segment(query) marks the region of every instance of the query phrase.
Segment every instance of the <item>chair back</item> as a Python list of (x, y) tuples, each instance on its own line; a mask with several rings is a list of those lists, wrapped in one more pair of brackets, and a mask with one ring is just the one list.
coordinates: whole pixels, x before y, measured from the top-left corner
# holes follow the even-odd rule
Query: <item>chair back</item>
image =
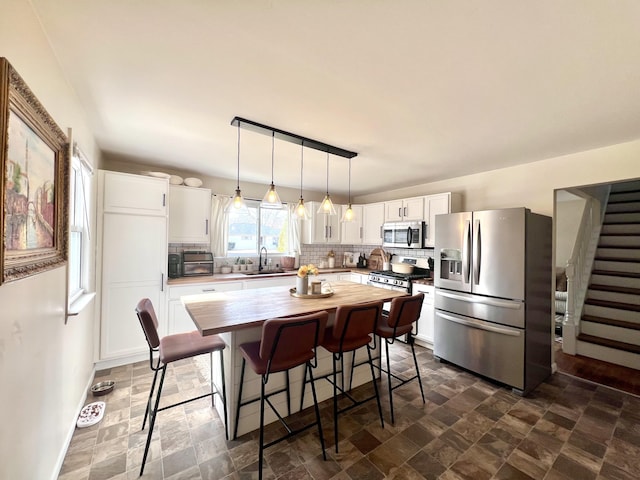
[(340, 340), (340, 351), (349, 351), (369, 343), (371, 335), (374, 331), (377, 320), (382, 313), (383, 301), (371, 302), (337, 307), (333, 329), (333, 337)]
[(266, 374), (286, 370), (305, 363), (315, 357), (317, 347), (324, 333), (329, 314), (325, 310), (311, 314), (288, 318), (270, 319), (264, 322), (260, 347), (260, 357), (267, 362)]
[(394, 329), (394, 338), (397, 332), (401, 335), (411, 330), (411, 325), (419, 319), (424, 298), (424, 293), (419, 293), (413, 296), (399, 297), (392, 299), (388, 317), (387, 318), (388, 326)]
[(151, 300), (146, 297), (138, 302), (136, 308), (136, 312), (150, 349), (154, 350), (158, 348), (160, 343), (160, 339), (158, 333), (158, 321)]

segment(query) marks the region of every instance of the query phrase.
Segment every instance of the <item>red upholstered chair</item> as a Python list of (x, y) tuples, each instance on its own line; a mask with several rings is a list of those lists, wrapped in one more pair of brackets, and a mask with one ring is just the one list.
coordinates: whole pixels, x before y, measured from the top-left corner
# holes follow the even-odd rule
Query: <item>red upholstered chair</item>
[[(243, 357), (234, 434), (234, 439), (237, 434), (240, 408), (253, 402), (260, 401), (259, 465), (259, 479), (262, 479), (263, 457), (264, 449), (301, 432), (313, 425), (317, 425), (323, 456), (326, 461), (323, 435), (312, 370), (316, 363), (316, 349), (324, 332), (328, 317), (327, 312), (323, 311), (312, 314), (287, 318), (270, 319), (263, 323), (261, 340), (240, 345), (239, 349)], [(309, 373), (313, 393), (316, 422), (293, 431), (268, 398), (283, 392), (287, 392), (287, 403), (290, 410), (288, 370), (305, 364), (305, 377)], [(264, 407), (265, 401), (267, 402), (287, 431), (285, 435), (264, 445)], [(242, 403), (242, 396), (245, 368), (247, 364), (262, 380), (260, 397)], [(286, 372), (286, 387), (265, 394), (265, 388), (271, 373)]]
[[(144, 298), (137, 304), (136, 312), (149, 346), (150, 358), (150, 366), (154, 373), (142, 427), (143, 430), (149, 417), (149, 429), (140, 472), (141, 476), (143, 473), (156, 419), (157, 412), (206, 397), (211, 396), (213, 407), (215, 394), (221, 396), (224, 412), (225, 434), (228, 438), (226, 426), (227, 408), (224, 374), (223, 351), (226, 345), (218, 335), (202, 336), (198, 331), (169, 335), (160, 338), (158, 334), (158, 321), (152, 303), (148, 298)], [(211, 362), (213, 352), (219, 352), (222, 371), (222, 395), (213, 382), (213, 368), (211, 363), (211, 392), (170, 405), (158, 409), (167, 367), (172, 362), (209, 353)], [(161, 374), (155, 400), (153, 396), (159, 371)]]
[[(414, 347), (414, 340), (411, 334), (414, 322), (419, 319), (424, 298), (424, 294), (420, 293), (412, 296), (394, 298), (391, 303), (388, 315), (382, 314), (379, 318), (375, 330), (375, 334), (385, 340), (386, 361), (387, 365), (386, 370), (380, 369), (386, 373), (387, 372), (391, 418), (391, 423), (394, 423), (394, 413), (392, 391), (409, 382), (417, 378), (422, 396), (423, 403), (425, 403), (425, 398)], [(404, 335), (408, 335), (408, 342), (411, 348), (417, 374), (407, 379), (398, 376), (391, 373), (389, 354), (389, 345), (393, 344), (395, 339)], [(392, 387), (392, 377), (399, 383)]]
[[(381, 301), (337, 307), (333, 328), (327, 328), (321, 342), (321, 346), (332, 353), (333, 365), (333, 372), (318, 378), (326, 378), (333, 386), (334, 391), (333, 400), (334, 430), (335, 449), (338, 453), (338, 415), (365, 402), (376, 398), (381, 425), (384, 429), (384, 424), (371, 353), (376, 348), (373, 333), (377, 320), (381, 314), (383, 306)], [(359, 401), (344, 389), (344, 353), (353, 352), (355, 357), (355, 350), (366, 346), (368, 359), (375, 395)], [(351, 405), (338, 411), (338, 390), (351, 401)], [(342, 380), (340, 383), (343, 387), (338, 387), (337, 373), (341, 373)], [(303, 385), (301, 403), (304, 399), (304, 393), (306, 382), (306, 376)], [(340, 372), (338, 372), (337, 362), (341, 363)]]

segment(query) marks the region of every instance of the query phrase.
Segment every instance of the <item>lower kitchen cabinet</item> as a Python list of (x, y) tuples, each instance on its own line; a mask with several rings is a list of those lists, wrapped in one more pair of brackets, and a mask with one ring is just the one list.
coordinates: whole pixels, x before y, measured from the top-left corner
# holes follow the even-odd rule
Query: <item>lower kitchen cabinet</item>
[(232, 282), (209, 282), (184, 286), (169, 286), (168, 316), (168, 325), (167, 334), (182, 333), (195, 330), (196, 326), (186, 310), (180, 298), (186, 295), (193, 295), (211, 292), (241, 290), (244, 284), (240, 281)]
[(432, 348), (434, 335), (434, 301), (435, 287), (432, 285), (416, 284), (415, 282), (412, 286), (412, 294), (424, 293), (424, 299), (420, 317), (418, 321), (418, 332), (415, 338), (418, 344)]

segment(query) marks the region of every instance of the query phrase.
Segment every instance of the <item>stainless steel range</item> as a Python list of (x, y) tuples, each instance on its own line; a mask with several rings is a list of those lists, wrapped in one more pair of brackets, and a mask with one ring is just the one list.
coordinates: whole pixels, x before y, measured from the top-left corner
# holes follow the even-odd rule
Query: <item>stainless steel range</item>
[[(368, 277), (368, 285), (398, 291), (404, 291), (411, 295), (412, 293), (412, 281), (419, 279), (430, 278), (430, 273), (428, 258), (408, 258), (397, 258), (394, 263), (405, 263), (414, 267), (412, 273), (398, 273), (391, 271), (371, 271)], [(414, 337), (418, 332), (418, 322), (415, 322), (412, 334)], [(384, 305), (384, 310), (388, 311), (389, 305), (388, 303)], [(398, 338), (406, 343), (408, 338)]]

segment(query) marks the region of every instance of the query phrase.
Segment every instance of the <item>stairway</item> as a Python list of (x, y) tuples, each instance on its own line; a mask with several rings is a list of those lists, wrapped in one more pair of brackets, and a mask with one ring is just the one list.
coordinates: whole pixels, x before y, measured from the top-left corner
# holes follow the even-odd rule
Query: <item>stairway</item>
[(577, 354), (590, 357), (640, 370), (640, 181), (612, 185), (611, 191), (603, 223), (580, 323), (580, 333), (577, 338)]

